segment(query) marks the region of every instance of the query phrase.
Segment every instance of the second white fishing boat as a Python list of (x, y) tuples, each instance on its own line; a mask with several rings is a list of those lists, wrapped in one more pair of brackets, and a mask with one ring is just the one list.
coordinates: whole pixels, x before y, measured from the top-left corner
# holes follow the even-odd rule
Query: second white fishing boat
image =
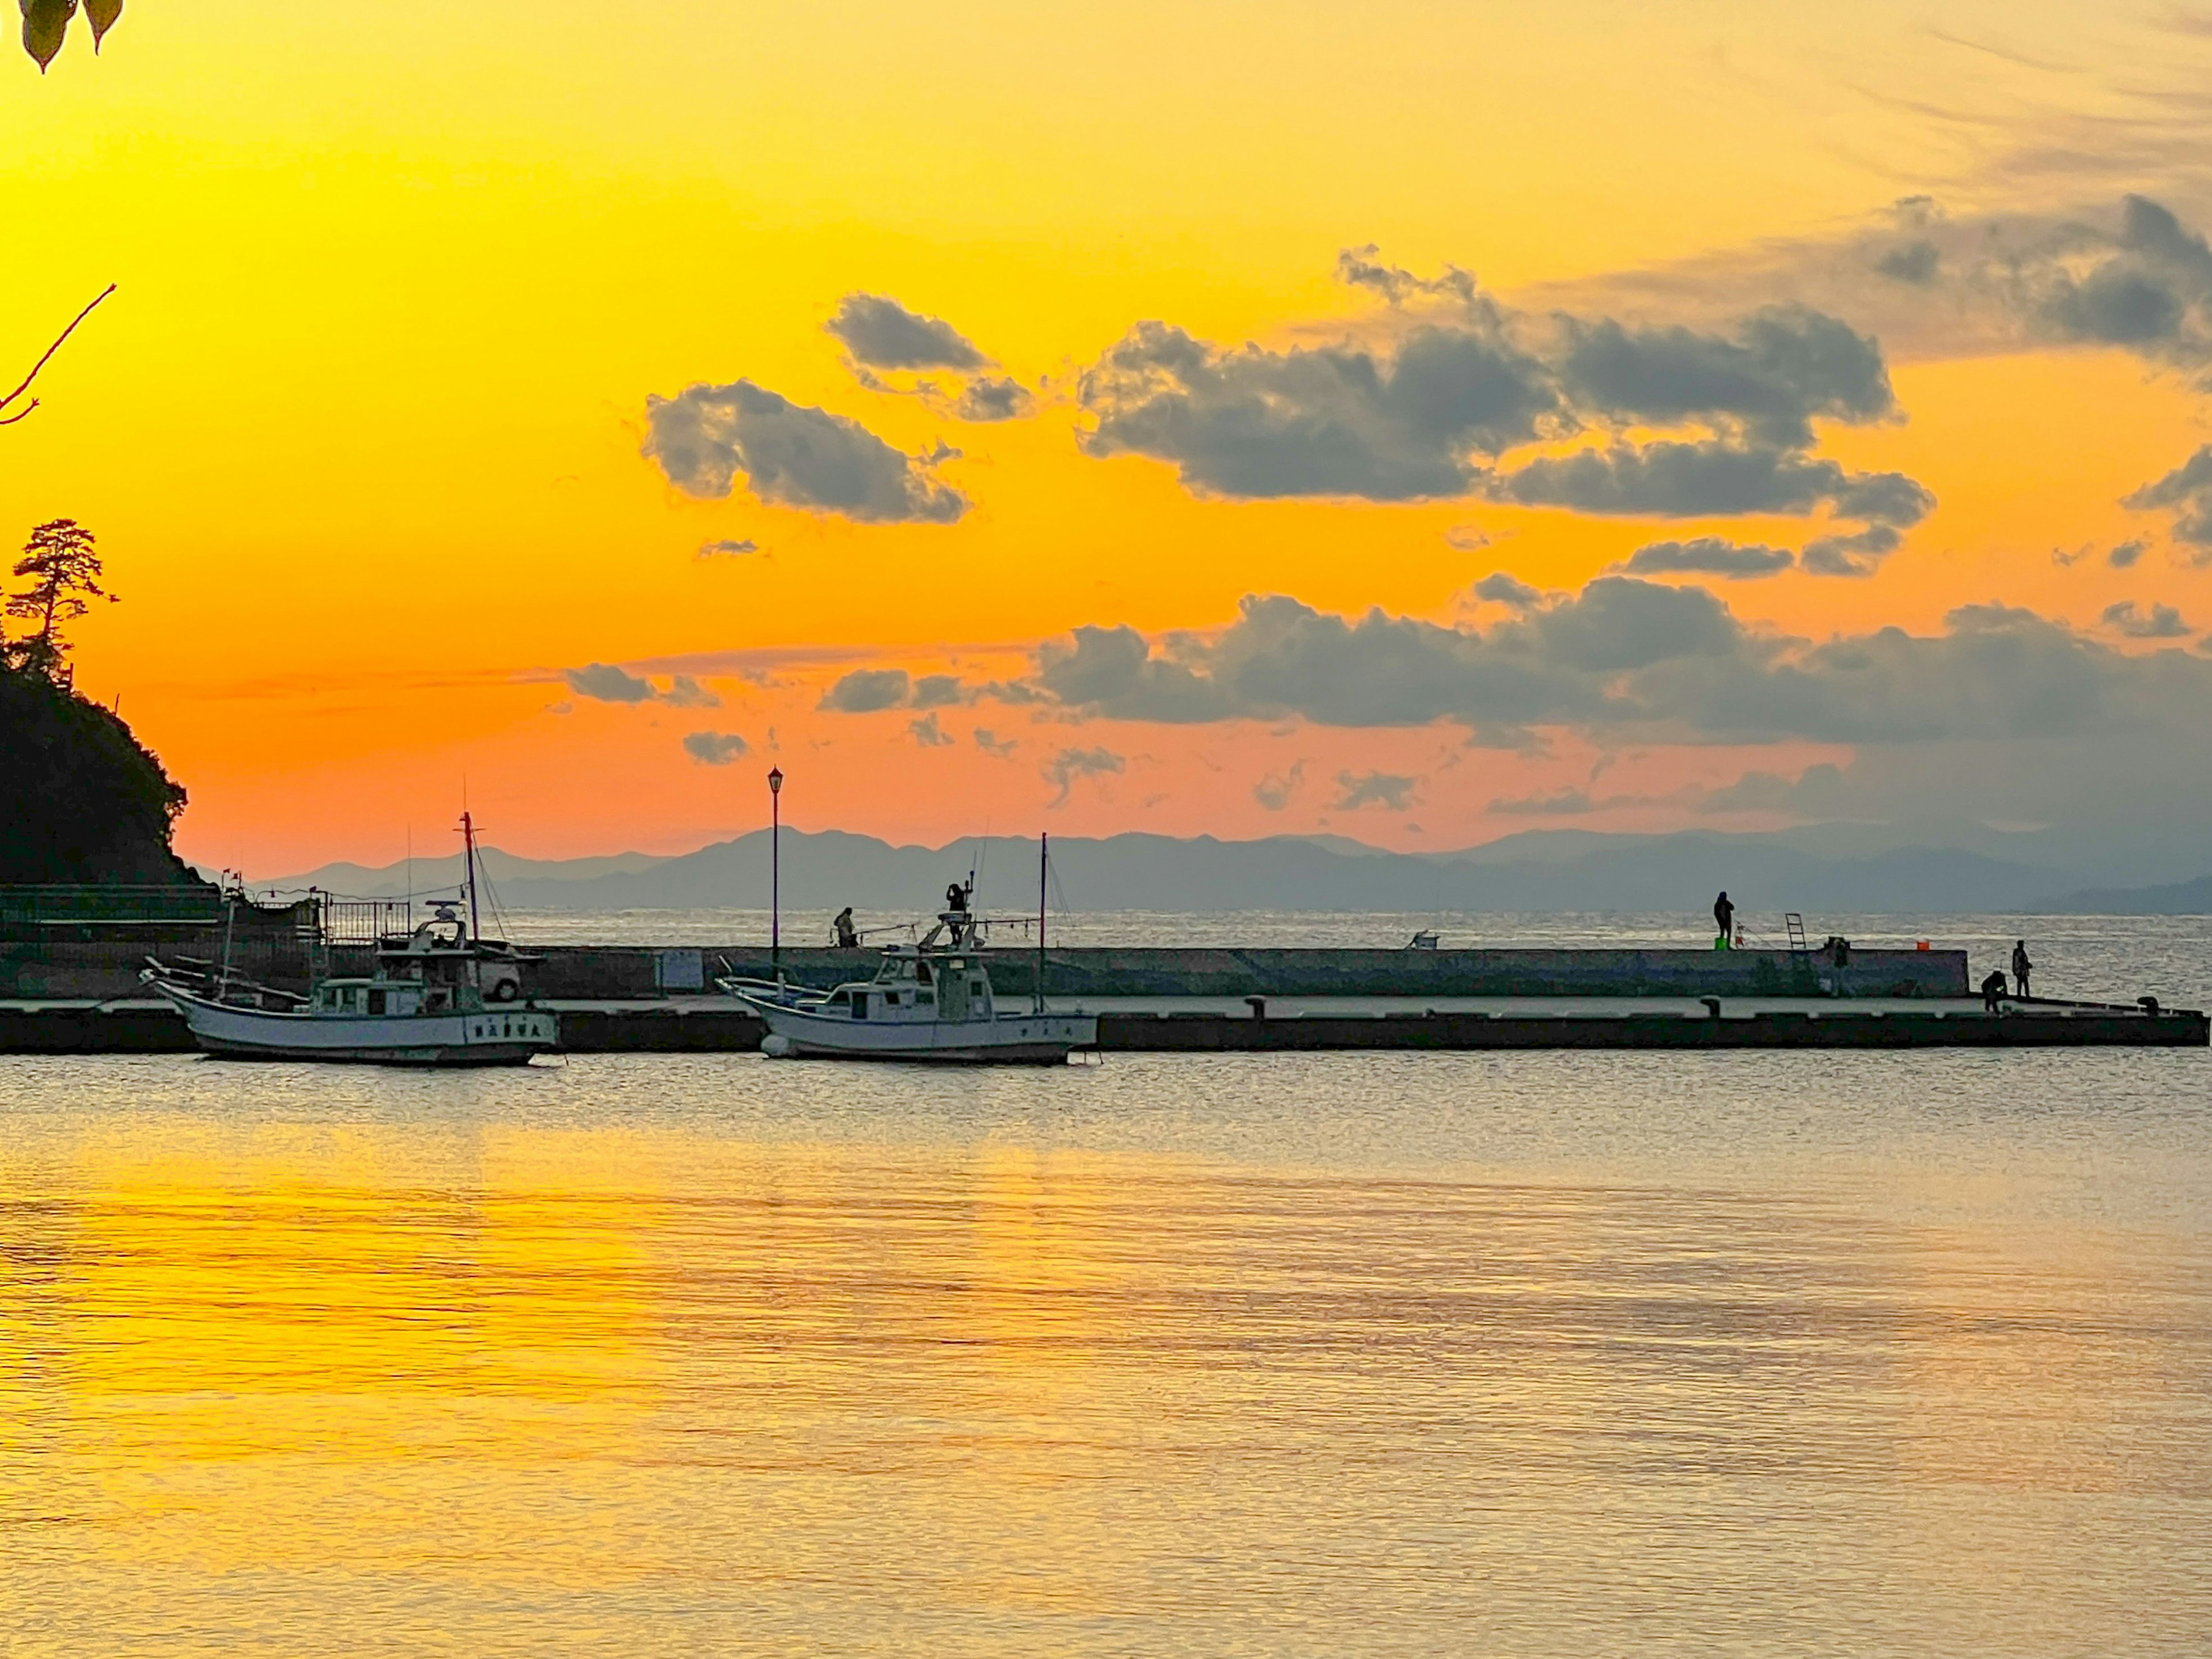
[(1029, 1012), (1002, 1012), (996, 1006), (980, 919), (971, 910), (972, 884), (949, 889), (947, 908), (920, 942), (886, 947), (874, 977), (821, 991), (744, 978), (718, 980), (719, 986), (751, 1007), (769, 1027), (762, 1051), (773, 1057), (808, 1057), (994, 1063), (1064, 1063), (1073, 1052), (1097, 1048), (1097, 1016), (1048, 1010), (1042, 994), (1044, 966), (1042, 874), (1042, 864), (1034, 990)]

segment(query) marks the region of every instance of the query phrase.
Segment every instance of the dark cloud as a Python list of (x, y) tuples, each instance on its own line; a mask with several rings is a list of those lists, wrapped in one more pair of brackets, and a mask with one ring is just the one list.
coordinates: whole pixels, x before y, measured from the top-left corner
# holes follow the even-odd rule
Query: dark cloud
[(954, 742), (953, 738), (943, 731), (936, 714), (931, 713), (908, 722), (908, 732), (919, 746), (937, 747), (951, 746)]
[(1334, 496), (1400, 501), (1465, 494), (1474, 477), (1472, 454), (1494, 454), (1533, 439), (1562, 412), (1547, 368), (1490, 323), (1415, 327), (1387, 355), (1346, 344), (1275, 352), (1254, 345), (1224, 351), (1158, 322), (1141, 323), (1079, 380), (1078, 399), (1097, 423), (1081, 441), (1095, 457), (1137, 453), (1176, 464), (1187, 487), (1206, 493), (1242, 498)]
[(1881, 560), (1899, 545), (1902, 533), (1891, 525), (1877, 523), (1860, 532), (1822, 537), (1809, 542), (1802, 553), (1802, 566), (1810, 574), (1853, 578), (1871, 576), (1877, 570)]
[(1933, 494), (1904, 474), (1849, 474), (1838, 463), (1785, 450), (1716, 441), (1660, 441), (1638, 448), (1618, 442), (1607, 449), (1537, 459), (1511, 472), (1485, 475), (1481, 488), (1494, 499), (1532, 506), (1554, 506), (1595, 514), (1692, 518), (1765, 514), (1803, 515), (1826, 506), (1839, 516), (1910, 526), (1934, 506)]
[(905, 455), (848, 417), (793, 403), (746, 380), (723, 386), (695, 384), (674, 398), (647, 398), (648, 435), (642, 452), (658, 462), (672, 483), (696, 497), (717, 498), (730, 495), (737, 473), (744, 472), (752, 492), (762, 500), (834, 513), (866, 523), (956, 522), (970, 505), (964, 495), (932, 477), (928, 468), (951, 453), (944, 449), (920, 458)]
[(1941, 265), (1941, 252), (1934, 242), (1923, 238), (1891, 248), (1875, 261), (1875, 269), (1884, 276), (1917, 287), (1930, 286), (1937, 278)]
[(2203, 239), (2186, 231), (2172, 210), (2140, 195), (2124, 198), (2120, 229), (2101, 254), (2085, 251), (2083, 233), (2063, 236), (2024, 272), (2023, 285), (2045, 322), (2062, 337), (2155, 351), (2193, 361), (2203, 356), (2207, 301), (2212, 300), (2212, 252)]
[(1032, 393), (1012, 378), (985, 376), (969, 381), (952, 410), (957, 418), (972, 422), (992, 422), (1018, 418), (1027, 416), (1036, 405)]
[(891, 298), (855, 293), (846, 295), (825, 329), (843, 344), (857, 363), (880, 369), (946, 368), (968, 372), (983, 367), (988, 359), (945, 321), (913, 313)]
[(1340, 283), (1373, 291), (1395, 307), (1415, 298), (1450, 299), (1473, 308), (1482, 305), (1474, 275), (1449, 264), (1441, 277), (1424, 280), (1407, 270), (1380, 262), (1378, 245), (1370, 243), (1359, 248), (1340, 250), (1335, 273)]
[(2120, 505), (2135, 511), (2172, 511), (2176, 516), (2172, 530), (2174, 538), (2212, 555), (2212, 445), (2199, 447), (2181, 466), (2124, 498)]
[(1305, 764), (1304, 760), (1294, 762), (1285, 773), (1264, 775), (1254, 787), (1252, 793), (1255, 802), (1266, 811), (1274, 812), (1284, 811), (1303, 787)]
[(732, 538), (708, 541), (699, 545), (696, 556), (703, 559), (721, 556), (739, 556), (760, 551), (759, 543), (751, 538)]
[(2136, 601), (2129, 600), (2109, 605), (2101, 614), (2100, 622), (2127, 637), (2136, 639), (2171, 639), (2186, 637), (2193, 631), (2173, 606), (2154, 603), (2148, 612), (2139, 611)]
[(1413, 777), (1373, 772), (1358, 775), (1341, 770), (1337, 775), (1340, 795), (1333, 804), (1335, 811), (1355, 811), (1374, 804), (1393, 811), (1406, 811), (1413, 806), (1419, 780)]
[(1100, 746), (1088, 749), (1070, 748), (1060, 750), (1042, 772), (1044, 778), (1055, 785), (1057, 793), (1048, 805), (1057, 808), (1068, 799), (1074, 782), (1082, 777), (1115, 775), (1125, 771), (1124, 757)]
[(1741, 321), (1730, 338), (1681, 327), (1632, 328), (1608, 319), (1592, 323), (1563, 319), (1566, 346), (1558, 365), (1560, 382), (1573, 405), (1618, 422), (1674, 426), (1692, 422), (1739, 423), (1758, 447), (1793, 450), (1811, 445), (1813, 419), (1820, 416), (1861, 423), (1895, 414), (1895, 403), (1879, 345), (1837, 319), (1800, 306), (1765, 308)]
[(1620, 568), (1630, 574), (1710, 574), (1734, 580), (1747, 580), (1771, 575), (1792, 568), (1796, 556), (1789, 550), (1758, 544), (1741, 544), (1714, 536), (1683, 541), (1662, 541), (1638, 549)]
[(1012, 757), (1018, 745), (1014, 739), (1000, 739), (990, 728), (977, 727), (971, 733), (978, 748), (997, 758), (1005, 759)]
[(2133, 567), (2147, 550), (2148, 544), (2142, 539), (2131, 539), (2117, 544), (2106, 555), (2106, 564), (2112, 568), (2126, 569)]
[(623, 703), (637, 703), (653, 700), (657, 694), (649, 681), (630, 675), (617, 666), (594, 662), (581, 669), (563, 669), (562, 677), (568, 688), (578, 695), (598, 701)]
[(750, 745), (742, 735), (702, 731), (686, 735), (682, 740), (683, 749), (697, 762), (709, 765), (726, 765), (750, 752)]
[(658, 691), (649, 680), (632, 675), (615, 665), (593, 663), (584, 668), (562, 670), (562, 678), (571, 690), (583, 696), (602, 702), (632, 704), (659, 701), (680, 708), (720, 708), (720, 698), (689, 675), (677, 675), (667, 691)]
[(963, 699), (962, 682), (955, 676), (941, 674), (921, 676), (915, 681), (910, 706), (919, 710), (957, 705)]
[(2033, 613), (1995, 604), (1960, 607), (1932, 636), (1893, 628), (1814, 642), (1748, 629), (1707, 590), (1610, 575), (1489, 626), (1451, 628), (1375, 611), (1357, 620), (1321, 612), (1286, 597), (1247, 598), (1233, 625), (1208, 640), (1172, 635), (1156, 645), (1132, 629), (1090, 629), (1039, 653), (1038, 687), (1054, 700), (1085, 715), (1172, 723), (1300, 717), (1324, 726), (1364, 727), (1460, 722), (1483, 741), (1526, 744), (1534, 727), (1554, 726), (1662, 741), (1754, 742), (1792, 738), (1870, 744), (2087, 736), (2166, 730), (2212, 711), (2212, 662), (2178, 650), (2132, 657)]
[(906, 706), (911, 692), (911, 678), (904, 669), (862, 670), (851, 672), (838, 678), (817, 705), (819, 710), (848, 714), (868, 714)]
[(1040, 648), (1036, 678), (1040, 688), (1054, 700), (1110, 717), (1170, 723), (1205, 722), (1229, 717), (1233, 705), (1223, 689), (1176, 660), (1154, 655), (1151, 645), (1137, 630), (1126, 625), (1112, 628), (1082, 625), (1073, 630), (1070, 643), (1049, 640)]
[(1503, 604), (1524, 610), (1540, 604), (1544, 596), (1541, 591), (1505, 572), (1494, 572), (1475, 583), (1470, 590), (1474, 599)]

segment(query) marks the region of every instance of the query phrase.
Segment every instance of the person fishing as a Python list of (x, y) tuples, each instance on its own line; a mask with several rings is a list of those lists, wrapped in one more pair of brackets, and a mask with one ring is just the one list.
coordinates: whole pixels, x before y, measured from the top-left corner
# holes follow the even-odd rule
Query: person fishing
[(946, 904), (948, 912), (965, 914), (968, 908), (968, 893), (962, 884), (957, 882), (948, 884), (946, 891)]
[(848, 905), (838, 913), (833, 922), (836, 945), (842, 948), (854, 948), (859, 946), (861, 941), (854, 924), (852, 907)]
[(2030, 995), (2030, 977), (2033, 966), (2026, 951), (2024, 939), (2016, 940), (2011, 957), (2011, 967), (2019, 997), (2025, 999)]
[(1987, 975), (1980, 984), (1986, 1013), (1997, 1014), (2002, 1013), (2001, 1000), (2007, 993), (2006, 975), (2002, 969), (1996, 969)]
[(1717, 949), (1728, 949), (1732, 947), (1734, 938), (1734, 920), (1735, 908), (1726, 891), (1722, 890), (1712, 907), (1717, 930)]

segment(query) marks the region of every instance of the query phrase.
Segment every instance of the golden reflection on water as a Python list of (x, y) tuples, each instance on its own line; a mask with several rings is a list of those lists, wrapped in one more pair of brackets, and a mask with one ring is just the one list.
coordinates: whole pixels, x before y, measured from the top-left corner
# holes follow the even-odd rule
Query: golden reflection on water
[(735, 1652), (2185, 1654), (2206, 1630), (2205, 1263), (2200, 1243), (2079, 1224), (2014, 1231), (1887, 1223), (1843, 1203), (1709, 1185), (1422, 1177), (988, 1141), (965, 1146), (759, 1139), (660, 1122), (257, 1122), (149, 1109), (32, 1135), (0, 1153), (0, 1605), (15, 1653)]

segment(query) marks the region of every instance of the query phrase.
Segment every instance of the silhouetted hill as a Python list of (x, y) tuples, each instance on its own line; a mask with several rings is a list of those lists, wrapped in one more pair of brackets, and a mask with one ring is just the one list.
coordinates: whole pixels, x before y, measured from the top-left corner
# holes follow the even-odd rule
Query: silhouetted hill
[[(1857, 912), (2020, 910), (2080, 884), (2080, 872), (2047, 870), (1957, 849), (1911, 847), (1857, 858), (1822, 856), (1770, 836), (1686, 834), (1602, 838), (1586, 847), (1550, 844), (1524, 858), (1403, 854), (1287, 836), (1240, 842), (1139, 834), (1054, 839), (1054, 903), (1079, 910), (1679, 911), (1701, 915), (1723, 887), (1747, 911)], [(981, 870), (981, 902), (993, 912), (1026, 911), (1036, 902), (1036, 843), (1001, 838), (926, 849), (846, 833), (786, 831), (782, 848), (782, 902), (793, 914), (854, 905), (875, 916), (910, 916), (934, 909), (947, 883)], [(600, 910), (768, 906), (769, 878), (769, 833), (760, 831), (678, 857), (576, 860), (591, 870), (487, 854), (487, 866), (505, 905), (530, 909)], [(369, 896), (404, 892), (408, 872), (398, 865), (378, 870), (333, 866), (286, 880)], [(459, 878), (459, 859), (415, 861), (412, 883), (417, 893)]]
[(200, 879), (170, 851), (170, 828), (186, 796), (117, 715), (38, 674), (0, 668), (0, 883), (182, 884)]

